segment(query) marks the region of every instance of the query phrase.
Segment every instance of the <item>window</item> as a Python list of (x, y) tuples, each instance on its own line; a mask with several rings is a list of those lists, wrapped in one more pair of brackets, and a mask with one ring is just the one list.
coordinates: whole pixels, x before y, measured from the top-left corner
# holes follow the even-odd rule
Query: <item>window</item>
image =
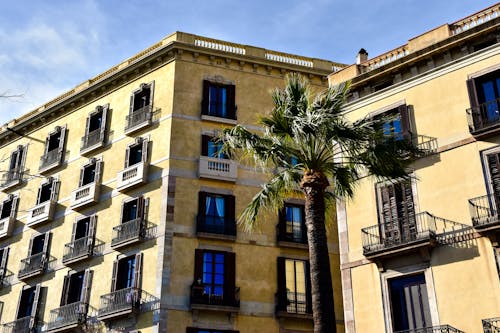
[(10, 185), (12, 186), (17, 184), (18, 182), (22, 180), (27, 150), (27, 146), (19, 145), (16, 150), (13, 151), (10, 158), (9, 167), (3, 177), (4, 179), (2, 186), (6, 187)]
[(14, 195), (10, 195), (0, 203), (0, 237), (10, 235), (14, 225), (17, 209), (19, 198)]
[(41, 159), (40, 171), (46, 171), (58, 166), (61, 164), (64, 156), (64, 147), (65, 141), (66, 127), (57, 126), (54, 131), (53, 131), (47, 136), (45, 144), (45, 150), (44, 154)]
[(222, 159), (228, 159), (228, 158), (227, 154), (223, 153), (222, 150), (223, 143), (215, 138), (211, 136), (207, 135), (202, 135), (202, 156), (204, 156)]
[(192, 304), (211, 304), (216, 305), (239, 306), (239, 301), (236, 296), (235, 277), (235, 253), (218, 251), (195, 249), (195, 260), (194, 281), (191, 300)]
[(95, 234), (97, 218), (96, 214), (77, 219), (73, 225), (72, 231), (71, 242), (65, 245), (65, 251), (63, 257), (63, 263), (67, 263), (86, 258), (93, 254), (95, 242)]
[(304, 206), (297, 204), (285, 203), (284, 207), (279, 213), (278, 236), (278, 241), (290, 242), (307, 244), (307, 236), (305, 223), (305, 219)]
[(146, 218), (147, 207), (149, 206), (149, 199), (145, 199), (142, 195), (140, 197), (132, 199), (124, 200), (122, 206), (121, 219), (121, 223), (113, 228), (113, 236), (111, 246), (115, 248), (119, 246), (124, 246), (143, 239), (146, 235), (146, 229), (147, 225)]
[(415, 211), (413, 197), (411, 181), (400, 181), (395, 183), (377, 185), (377, 196), (379, 216), (379, 224), (381, 239), (384, 245), (388, 246), (408, 242), (416, 239), (417, 235), (417, 231)]
[(102, 161), (100, 161), (94, 158), (91, 158), (88, 164), (84, 165), (80, 171), (80, 174), (79, 187), (82, 187), (92, 183), (96, 183), (100, 182), (100, 178), (102, 165)]
[(20, 270), (19, 271), (18, 276), (20, 279), (30, 277), (42, 273), (46, 268), (48, 263), (49, 257), (49, 248), (51, 235), (49, 231), (48, 233), (39, 234), (34, 236), (30, 239), (30, 243), (28, 249), (28, 257), (21, 260)]
[(309, 263), (305, 260), (291, 259), (282, 257), (278, 257), (277, 265), (278, 263), (278, 286), (277, 301), (278, 299), (277, 310), (278, 314), (282, 312), (294, 314), (312, 314), (311, 299), (311, 291), (310, 282)]
[(9, 253), (9, 247), (5, 247), (0, 249), (0, 287), (2, 286), (7, 275), (7, 264)]
[(387, 138), (391, 138), (395, 140), (409, 139), (411, 135), (410, 124), (408, 109), (407, 105), (403, 104), (393, 109), (384, 112), (374, 117), (380, 119), (381, 121), (379, 125), (383, 135)]
[(121, 224), (126, 223), (138, 219), (143, 219), (145, 206), (146, 201), (143, 196), (130, 200), (124, 201), (122, 208), (122, 213)]
[(467, 84), (472, 113), (477, 116), (475, 120), (475, 125), (482, 126), (487, 126), (500, 120), (499, 110), (500, 96), (500, 70), (495, 71), (479, 77), (467, 80)]
[(140, 163), (147, 163), (148, 155), (148, 140), (144, 138), (138, 137), (135, 142), (127, 147), (125, 161), (125, 168), (133, 166)]
[(391, 308), (393, 327), (394, 331), (422, 328), (432, 326), (432, 322), (430, 313), (429, 302), (427, 294), (427, 288), (424, 274), (417, 274), (388, 280), (390, 293)]
[(102, 147), (105, 142), (107, 116), (109, 108), (109, 103), (104, 106), (97, 106), (94, 111), (90, 113), (86, 120), (86, 125), (85, 134), (82, 138), (81, 152), (88, 152), (96, 148)]
[(92, 272), (90, 269), (86, 269), (86, 270), (78, 272), (73, 273), (69, 273), (64, 277), (62, 294), (61, 297), (60, 306), (64, 306), (78, 302), (88, 304), (89, 300), (89, 293), (91, 284), (92, 276)]
[(122, 258), (117, 260), (113, 263), (112, 292), (130, 288), (141, 288), (142, 253), (139, 253), (134, 255)]
[(23, 328), (27, 329), (31, 329), (35, 327), (37, 320), (38, 313), (39, 307), (39, 300), (41, 292), (41, 287), (39, 283), (35, 286), (31, 287), (26, 285), (21, 292), (17, 308), (15, 329), (14, 331), (18, 332), (22, 332)]
[(46, 181), (42, 183), (38, 191), (36, 206), (46, 202), (50, 200), (55, 201), (56, 201), (57, 196), (58, 192), (58, 183), (59, 183), (55, 178), (49, 177)]
[(131, 96), (129, 114), (127, 117), (127, 124), (125, 130), (127, 134), (151, 124), (152, 116), (153, 97), (154, 87), (154, 82), (148, 84), (141, 84), (140, 88), (134, 91)]
[(226, 195), (203, 192), (199, 192), (199, 208), (198, 215), (197, 232), (223, 234), (235, 236), (236, 234), (235, 209), (235, 197), (231, 195)]
[(203, 80), (203, 87), (202, 115), (231, 119), (236, 119), (235, 94), (235, 88), (234, 84), (225, 84), (213, 82), (208, 80)]

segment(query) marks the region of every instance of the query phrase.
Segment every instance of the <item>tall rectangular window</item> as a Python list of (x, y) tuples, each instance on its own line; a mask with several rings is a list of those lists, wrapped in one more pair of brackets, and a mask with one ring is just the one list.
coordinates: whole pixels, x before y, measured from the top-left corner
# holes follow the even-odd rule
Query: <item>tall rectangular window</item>
[(228, 159), (228, 156), (222, 150), (223, 143), (215, 138), (209, 135), (202, 135), (202, 156), (212, 157), (222, 159)]
[(481, 76), (467, 80), (467, 85), (471, 107), (468, 111), (471, 117), (471, 120), (469, 124), (471, 127), (471, 131), (479, 131), (500, 123), (500, 69)]
[(127, 168), (142, 162), (143, 163), (147, 162), (148, 154), (148, 140), (144, 138), (138, 137), (135, 142), (127, 147), (125, 159), (125, 168)]
[(82, 138), (82, 142), (80, 151), (83, 153), (89, 152), (95, 149), (102, 147), (105, 143), (106, 135), (107, 117), (109, 109), (109, 103), (104, 106), (96, 106), (95, 110), (90, 113), (86, 120), (85, 134)]
[(312, 309), (311, 305), (312, 300), (311, 295), (309, 265), (308, 261), (281, 257), (278, 257), (278, 295), (277, 313), (284, 312), (292, 314), (312, 314)]
[(6, 172), (2, 177), (2, 184), (1, 186), (5, 188), (17, 185), (22, 179), (24, 168), (27, 150), (27, 146), (19, 145), (16, 150), (11, 153), (8, 170)]
[(297, 204), (285, 203), (284, 207), (279, 213), (278, 236), (278, 241), (292, 242), (306, 244), (307, 242), (307, 236), (305, 224), (305, 216), (304, 205)]
[(232, 235), (236, 235), (235, 208), (235, 197), (231, 195), (226, 195), (204, 192), (199, 192), (199, 205), (197, 231), (199, 232), (223, 234)]
[(66, 127), (57, 126), (54, 131), (50, 132), (46, 138), (44, 155), (41, 157), (40, 172), (44, 172), (52, 169), (58, 166), (62, 163), (64, 156), (65, 139), (66, 131)]
[(121, 258), (115, 261), (113, 267), (112, 292), (130, 288), (140, 288), (141, 279), (142, 261), (142, 252), (137, 254)]
[(58, 185), (58, 181), (55, 179), (49, 176), (48, 180), (42, 183), (38, 191), (37, 200), (36, 204), (38, 205), (46, 202), (50, 200), (56, 200), (57, 194)]
[(374, 117), (379, 120), (379, 128), (386, 139), (400, 140), (407, 139), (411, 139), (411, 129), (408, 108), (406, 104), (404, 104), (392, 109), (384, 112)]
[(202, 115), (231, 119), (236, 119), (235, 94), (235, 86), (232, 84), (226, 84), (204, 80), (203, 83), (203, 92)]
[(129, 134), (150, 125), (152, 123), (154, 82), (147, 84), (144, 83), (140, 85), (140, 88), (136, 90), (131, 94), (130, 101), (130, 106), (129, 113), (126, 118), (127, 122), (125, 130), (125, 134)]

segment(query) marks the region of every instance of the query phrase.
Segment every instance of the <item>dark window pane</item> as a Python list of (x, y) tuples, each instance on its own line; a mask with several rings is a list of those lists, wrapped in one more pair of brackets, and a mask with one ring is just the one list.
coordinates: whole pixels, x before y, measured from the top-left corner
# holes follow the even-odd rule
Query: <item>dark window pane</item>
[(85, 186), (86, 185), (94, 182), (95, 180), (95, 176), (96, 164), (94, 163), (84, 167), (83, 173), (83, 177), (81, 186)]
[(21, 297), (17, 319), (18, 319), (30, 316), (32, 312), (34, 299), (35, 297), (36, 287), (31, 287), (31, 288), (23, 290), (21, 296)]
[(8, 200), (4, 201), (1, 208), (1, 212), (0, 219), (3, 219), (8, 217), (11, 215), (12, 207), (13, 200)]
[(31, 252), (31, 256), (32, 255), (38, 254), (43, 252), (45, 240), (45, 234), (41, 234), (41, 235), (36, 236), (33, 240)]
[(89, 130), (88, 128), (89, 133), (99, 129), (101, 128), (102, 120), (102, 111), (100, 111), (90, 117), (89, 124)]
[(142, 143), (131, 146), (130, 149), (128, 165), (131, 166), (136, 164), (142, 162)]
[(59, 131), (55, 133), (51, 135), (50, 134), (48, 146), (48, 151), (51, 151), (59, 148), (60, 144), (61, 132)]
[(88, 227), (90, 219), (90, 217), (87, 217), (87, 218), (79, 220), (77, 223), (75, 233), (75, 240), (82, 238), (87, 236), (88, 231)]
[(52, 183), (45, 183), (47, 184), (43, 184), (41, 188), (39, 202), (37, 203), (43, 203), (51, 199), (52, 187)]

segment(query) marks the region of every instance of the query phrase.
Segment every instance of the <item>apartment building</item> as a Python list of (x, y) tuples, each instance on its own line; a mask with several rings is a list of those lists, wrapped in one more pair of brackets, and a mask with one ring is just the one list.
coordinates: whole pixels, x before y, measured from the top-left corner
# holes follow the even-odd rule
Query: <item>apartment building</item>
[(413, 159), (410, 168), (411, 180), (383, 180), (367, 177), (361, 180), (354, 199), (337, 202), (341, 272), (346, 332), (401, 332), (458, 333), (500, 332), (500, 222), (498, 209), (500, 201), (499, 155), (500, 149), (500, 5), (497, 4), (451, 24), (445, 24), (408, 40), (405, 45), (370, 59), (362, 48), (355, 63), (329, 75), (330, 84), (352, 80), (351, 98), (345, 110), (351, 120), (367, 117), (382, 117), (382, 130), (387, 137), (396, 140), (408, 140), (420, 148), (420, 154)]
[[(320, 90), (328, 85), (327, 75), (341, 68), (341, 64), (176, 32), (156, 44), (2, 127), (0, 131), (0, 150), (2, 175), (0, 201), (0, 291), (2, 332), (182, 332), (193, 333), (312, 332), (311, 298), (309, 288), (307, 240), (304, 236), (303, 202), (290, 197), (283, 211), (263, 216), (260, 230), (249, 234), (235, 223), (238, 213), (246, 206), (265, 178), (252, 168), (231, 160), (220, 152), (220, 145), (214, 139), (220, 129), (240, 124), (259, 132), (258, 118), (272, 109), (271, 90), (283, 86), (286, 73), (298, 72), (308, 77), (314, 88)], [(339, 331), (343, 331), (342, 300), (336, 227), (332, 222), (329, 241)]]

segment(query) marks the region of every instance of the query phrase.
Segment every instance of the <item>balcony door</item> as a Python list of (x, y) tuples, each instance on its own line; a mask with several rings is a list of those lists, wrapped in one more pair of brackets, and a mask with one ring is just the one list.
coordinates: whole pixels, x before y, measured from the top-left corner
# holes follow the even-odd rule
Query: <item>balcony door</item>
[(492, 200), (495, 202), (491, 202), (490, 205), (492, 211), (491, 213), (492, 217), (497, 215), (500, 207), (500, 153), (495, 153), (487, 155), (487, 161), (490, 178), (490, 191), (492, 191)]

